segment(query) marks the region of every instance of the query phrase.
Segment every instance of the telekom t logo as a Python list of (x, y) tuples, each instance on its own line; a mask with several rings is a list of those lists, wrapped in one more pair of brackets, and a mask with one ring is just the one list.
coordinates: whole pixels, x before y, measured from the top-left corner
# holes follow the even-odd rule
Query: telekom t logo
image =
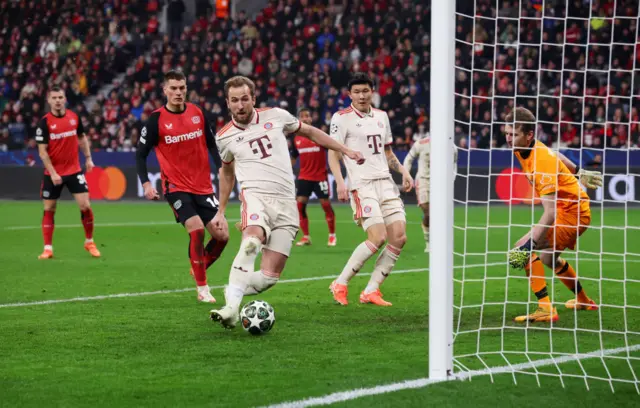
[(381, 152), (382, 146), (381, 139), (381, 135), (377, 134), (375, 135), (367, 135), (368, 145), (368, 147), (372, 149), (373, 150), (373, 154), (380, 154)]
[(249, 142), (250, 147), (251, 147), (254, 154), (259, 154), (261, 155), (260, 159), (264, 159), (271, 156), (269, 150), (273, 148), (268, 135), (265, 135), (258, 138), (254, 139)]

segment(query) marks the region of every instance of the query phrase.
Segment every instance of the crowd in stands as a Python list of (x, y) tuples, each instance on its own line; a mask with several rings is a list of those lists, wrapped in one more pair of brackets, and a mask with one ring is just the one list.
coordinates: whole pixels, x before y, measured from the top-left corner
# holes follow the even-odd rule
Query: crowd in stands
[[(56, 82), (66, 89), (71, 108), (78, 112), (95, 149), (127, 152), (135, 147), (139, 129), (150, 113), (164, 103), (161, 86), (163, 72), (178, 67), (188, 75), (189, 100), (203, 106), (218, 129), (229, 119), (222, 90), (225, 79), (238, 73), (255, 79), (258, 105), (282, 107), (294, 113), (303, 105), (312, 109), (314, 124), (327, 130), (332, 114), (350, 104), (346, 85), (351, 71), (367, 71), (376, 82), (374, 105), (389, 112), (396, 150), (407, 150), (413, 142), (429, 135), (430, 3), (422, 0), (274, 0), (251, 20), (242, 11), (232, 19), (221, 18), (200, 0), (195, 22), (185, 27), (177, 17), (168, 22), (167, 33), (159, 33), (159, 13), (164, 6), (184, 11), (182, 0), (67, 0), (23, 1), (0, 0), (4, 25), (0, 29), (0, 148), (34, 147), (32, 128), (45, 109), (44, 98), (47, 86)], [(639, 146), (640, 54), (637, 0), (613, 0), (571, 1), (545, 1), (546, 10), (537, 10), (528, 1), (510, 0), (491, 0), (457, 1), (455, 140), (461, 147), (504, 147), (501, 122), (514, 104), (526, 106), (539, 115), (538, 138), (549, 144), (560, 143), (564, 146), (624, 147)], [(106, 96), (100, 92), (90, 105), (86, 101), (120, 72), (127, 72)]]

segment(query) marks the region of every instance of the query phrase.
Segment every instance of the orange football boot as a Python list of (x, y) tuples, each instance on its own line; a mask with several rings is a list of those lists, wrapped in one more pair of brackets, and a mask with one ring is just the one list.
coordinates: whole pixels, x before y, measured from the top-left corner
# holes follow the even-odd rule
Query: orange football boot
[(50, 259), (54, 257), (53, 251), (48, 249), (45, 249), (38, 257), (38, 259)]
[(392, 306), (392, 303), (384, 300), (382, 297), (383, 296), (379, 289), (371, 293), (367, 294), (363, 291), (360, 295), (360, 303), (365, 304), (373, 304), (379, 306)]
[(84, 247), (86, 251), (87, 251), (92, 255), (90, 256), (95, 257), (97, 258), (101, 256), (101, 254), (96, 245), (94, 242), (88, 242), (90, 243), (85, 243)]
[(348, 305), (347, 294), (348, 296), (348, 290), (347, 285), (338, 284), (336, 281), (333, 281), (330, 286), (330, 289), (333, 295), (334, 300), (339, 304), (344, 306)]

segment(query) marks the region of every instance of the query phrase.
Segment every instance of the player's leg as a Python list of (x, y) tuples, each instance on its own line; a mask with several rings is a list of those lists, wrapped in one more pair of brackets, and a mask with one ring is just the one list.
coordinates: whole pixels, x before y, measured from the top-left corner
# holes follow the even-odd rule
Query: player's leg
[(289, 255), (296, 232), (293, 226), (288, 228), (278, 228), (272, 231), (268, 244), (264, 247), (261, 261), (260, 270), (250, 275), (250, 282), (245, 292), (246, 295), (254, 295), (265, 291), (275, 285), (278, 281), (284, 268)]
[(555, 252), (544, 255), (543, 263), (555, 272), (554, 273), (558, 278), (570, 291), (574, 293), (575, 297), (566, 302), (565, 306), (570, 309), (587, 310), (597, 310), (598, 308), (595, 302), (589, 298), (582, 286), (578, 278), (575, 270), (569, 263), (561, 257), (562, 251), (567, 248), (574, 249), (578, 236), (582, 234), (587, 228), (590, 222), (590, 216), (586, 219), (582, 216), (581, 227), (577, 227), (577, 218), (569, 214), (558, 214), (556, 221), (555, 232)]
[(315, 191), (320, 201), (321, 206), (325, 214), (325, 219), (327, 223), (329, 233), (327, 245), (331, 247), (336, 245), (337, 241), (335, 233), (335, 214), (330, 202), (329, 197), (329, 186), (328, 181), (323, 181), (315, 184)]
[(376, 261), (374, 269), (370, 279), (365, 289), (360, 296), (360, 303), (369, 303), (381, 306), (391, 306), (392, 304), (383, 299), (379, 287), (390, 274), (394, 267), (406, 242), (406, 222), (404, 219), (404, 213), (397, 213), (393, 221), (386, 226), (387, 240), (387, 245), (380, 253)]
[(308, 202), (308, 196), (297, 196), (296, 198), (298, 213), (299, 211), (299, 224), (303, 234), (302, 238), (295, 244), (298, 246), (302, 246), (311, 245), (312, 242), (310, 237), (309, 230), (309, 222), (307, 212), (306, 210)]
[(385, 242), (387, 238), (385, 225), (381, 213), (379, 206), (376, 200), (370, 199), (361, 200), (356, 192), (353, 192), (352, 199), (352, 206), (357, 217), (356, 221), (361, 225), (367, 234), (367, 240), (357, 246), (338, 277), (330, 286), (334, 299), (338, 304), (347, 305), (348, 287), (349, 282), (360, 270), (363, 266), (378, 250)]
[(425, 243), (425, 253), (429, 252), (429, 213), (430, 209), (429, 207), (429, 203), (423, 203), (418, 206), (422, 209), (423, 215), (421, 225), (423, 232)]
[(209, 241), (204, 248), (204, 254), (205, 270), (209, 268), (220, 256), (227, 244), (229, 237), (228, 225), (226, 223), (218, 228), (214, 226), (212, 222), (218, 211), (218, 201), (212, 193), (211, 195), (198, 195), (193, 197), (196, 202), (197, 213), (211, 236)]
[(44, 175), (41, 187), (40, 195), (43, 200), (43, 206), (44, 208), (42, 222), (42, 230), (44, 245), (44, 251), (39, 255), (38, 259), (48, 259), (53, 258), (53, 236), (55, 224), (55, 213), (57, 205), (57, 201), (60, 196), (62, 189), (62, 184), (58, 185), (54, 185), (49, 175)]
[(93, 239), (94, 227), (94, 215), (90, 204), (89, 193), (81, 193), (73, 194), (73, 196), (80, 209), (81, 221), (83, 225), (85, 236), (84, 248), (94, 257), (100, 257), (101, 255)]
[(94, 226), (94, 215), (90, 203), (89, 192), (84, 173), (80, 172), (78, 173), (63, 177), (63, 182), (71, 193), (79, 207), (81, 215), (81, 219), (85, 234), (84, 248), (94, 257), (100, 257), (100, 251), (98, 250), (93, 238)]
[(296, 199), (299, 216), (299, 224), (303, 234), (302, 238), (298, 241), (296, 245), (299, 246), (311, 245), (311, 241), (309, 233), (309, 222), (306, 210), (309, 198), (313, 189), (313, 182), (306, 180), (298, 179), (296, 183), (297, 185), (297, 195)]
[(241, 195), (242, 207), (241, 212), (242, 226), (242, 240), (238, 252), (233, 260), (229, 276), (229, 283), (224, 290), (226, 303), (222, 309), (211, 311), (211, 319), (219, 322), (226, 328), (233, 328), (237, 324), (240, 305), (255, 268), (255, 261), (262, 248), (262, 246), (269, 237), (271, 232), (269, 218), (267, 214), (268, 206), (259, 195), (243, 191)]

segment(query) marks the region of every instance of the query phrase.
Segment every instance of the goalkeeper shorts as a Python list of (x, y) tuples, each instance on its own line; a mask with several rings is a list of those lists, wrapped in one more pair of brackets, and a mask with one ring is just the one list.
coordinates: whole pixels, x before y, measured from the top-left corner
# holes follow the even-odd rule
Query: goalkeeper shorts
[(556, 251), (562, 251), (568, 248), (574, 251), (578, 236), (579, 238), (588, 228), (591, 222), (591, 215), (590, 211), (580, 213), (578, 223), (578, 213), (560, 212), (557, 213), (555, 225), (547, 231), (547, 239), (549, 247), (553, 247)]

